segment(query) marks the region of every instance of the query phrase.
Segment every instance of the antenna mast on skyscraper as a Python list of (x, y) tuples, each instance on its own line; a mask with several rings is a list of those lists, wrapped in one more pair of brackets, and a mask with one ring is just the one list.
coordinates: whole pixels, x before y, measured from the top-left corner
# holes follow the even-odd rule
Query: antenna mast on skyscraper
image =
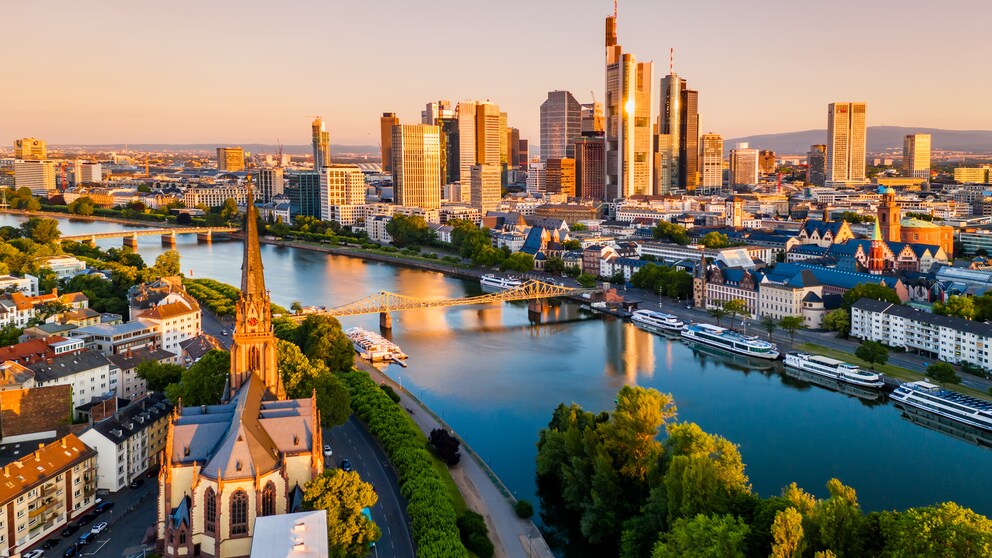
[(618, 12), (618, 0), (614, 0), (614, 13), (613, 15), (615, 20), (617, 18)]
[(674, 65), (674, 47), (670, 48), (670, 75), (674, 73), (673, 69)]

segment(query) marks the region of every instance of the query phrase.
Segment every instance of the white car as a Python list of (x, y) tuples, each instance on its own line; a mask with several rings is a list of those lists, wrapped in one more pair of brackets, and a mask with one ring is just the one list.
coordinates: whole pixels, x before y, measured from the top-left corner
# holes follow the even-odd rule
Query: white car
[(21, 554), (22, 558), (41, 558), (45, 554), (44, 550), (37, 549)]
[(108, 526), (108, 522), (102, 522), (95, 525), (91, 528), (91, 534), (97, 535), (103, 532)]
[(323, 448), (323, 454), (325, 458), (330, 458), (333, 454), (331, 447), (328, 445), (324, 445)]

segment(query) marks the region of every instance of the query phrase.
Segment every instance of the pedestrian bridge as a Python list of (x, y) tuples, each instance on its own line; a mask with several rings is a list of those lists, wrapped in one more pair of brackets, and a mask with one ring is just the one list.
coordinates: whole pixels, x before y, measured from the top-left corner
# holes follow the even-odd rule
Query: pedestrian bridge
[(235, 227), (173, 227), (171, 228), (146, 228), (100, 233), (92, 233), (80, 235), (64, 235), (58, 240), (63, 241), (73, 241), (82, 243), (93, 244), (99, 239), (122, 238), (125, 247), (137, 248), (137, 237), (144, 236), (161, 235), (162, 243), (166, 245), (175, 246), (175, 236), (181, 234), (197, 234), (199, 240), (210, 242), (214, 233), (228, 233), (241, 231)]
[(379, 313), (380, 317), (380, 327), (391, 328), (390, 312), (428, 308), (439, 308), (468, 305), (476, 305), (510, 301), (537, 301), (549, 298), (580, 295), (598, 290), (594, 288), (576, 288), (557, 285), (537, 280), (530, 280), (517, 287), (471, 297), (451, 298), (420, 298), (383, 291), (344, 305), (321, 311), (291, 316), (298, 321), (304, 319), (309, 315), (325, 315), (337, 317)]

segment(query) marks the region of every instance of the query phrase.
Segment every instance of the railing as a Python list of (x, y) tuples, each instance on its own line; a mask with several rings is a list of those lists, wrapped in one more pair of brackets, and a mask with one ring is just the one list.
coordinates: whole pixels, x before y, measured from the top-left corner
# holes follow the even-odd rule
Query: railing
[(121, 238), (128, 237), (172, 234), (217, 233), (237, 232), (241, 229), (234, 227), (176, 227), (170, 228), (147, 229), (147, 228), (122, 231), (61, 236), (60, 240), (79, 241), (86, 241), (92, 239)]

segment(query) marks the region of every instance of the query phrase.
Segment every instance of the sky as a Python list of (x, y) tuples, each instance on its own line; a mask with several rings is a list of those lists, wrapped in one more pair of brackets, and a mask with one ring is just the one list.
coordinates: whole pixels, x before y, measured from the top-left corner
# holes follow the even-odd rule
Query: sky
[[(309, 144), (312, 116), (323, 115), (333, 144), (377, 145), (381, 112), (396, 112), (402, 122), (419, 123), (424, 104), (432, 100), (490, 99), (509, 114), (509, 123), (536, 146), (539, 134), (539, 107), (551, 90), (570, 90), (581, 103), (604, 99), (604, 18), (614, 10), (611, 0), (285, 0), (281, 2), (173, 0), (166, 2), (56, 0), (41, 8), (29, 2), (11, 2), (3, 8), (4, 33), (9, 55), (0, 76), (0, 142), (33, 135), (54, 144), (163, 143), (258, 143)], [(655, 98), (660, 78), (668, 72), (669, 48), (675, 48), (674, 70), (699, 92), (701, 132), (718, 132), (726, 137), (824, 128), (829, 101), (867, 101), (869, 125), (894, 125), (956, 129), (992, 129), (990, 50), (987, 38), (992, 3), (985, 0), (833, 0), (829, 2), (796, 2), (791, 0), (619, 1), (620, 44), (642, 61), (654, 60)]]

